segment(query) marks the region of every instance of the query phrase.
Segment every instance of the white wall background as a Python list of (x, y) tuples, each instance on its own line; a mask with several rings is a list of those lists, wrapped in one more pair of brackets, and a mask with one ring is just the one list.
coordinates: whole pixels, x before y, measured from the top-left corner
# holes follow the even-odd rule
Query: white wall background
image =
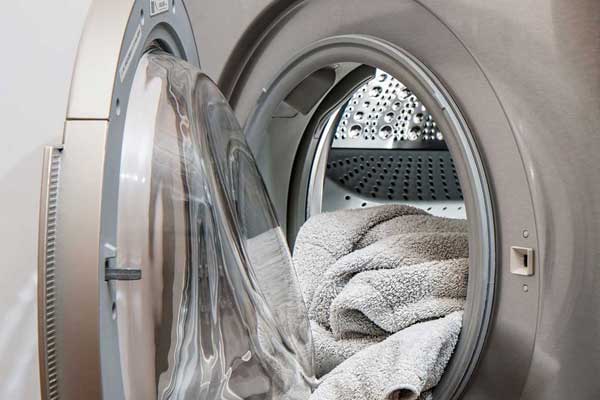
[(0, 35), (2, 42), (0, 63), (0, 235), (0, 399), (36, 400), (40, 398), (37, 353), (36, 277), (38, 216), (43, 146), (61, 142), (72, 71), (79, 39), (91, 0), (25, 1), (27, 0), (3, 1), (0, 14)]

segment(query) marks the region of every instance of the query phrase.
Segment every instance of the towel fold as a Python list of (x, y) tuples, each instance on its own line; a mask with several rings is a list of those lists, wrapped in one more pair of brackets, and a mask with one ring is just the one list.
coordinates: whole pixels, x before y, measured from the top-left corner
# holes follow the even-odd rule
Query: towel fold
[(431, 390), (438, 382), (452, 353), (460, 332), (468, 272), (468, 238), (466, 221), (436, 217), (413, 207), (398, 205), (390, 205), (363, 209), (346, 210), (322, 214), (308, 220), (298, 234), (294, 251), (294, 261), (310, 320), (317, 377), (321, 377), (321, 383), (309, 400), (431, 400)]
[(315, 287), (311, 292), (312, 296), (305, 298), (308, 310), (309, 318), (318, 322), (325, 327), (330, 327), (330, 308), (334, 300), (341, 292), (352, 277), (361, 272), (373, 270), (393, 269), (431, 261), (468, 257), (468, 239), (467, 234), (458, 232), (448, 233), (417, 233), (396, 235), (378, 241), (362, 249), (353, 252), (341, 258), (321, 272)]
[(387, 333), (394, 333), (417, 322), (445, 316), (452, 312), (462, 310), (466, 294), (469, 262), (466, 258), (421, 263), (389, 270), (375, 270), (359, 273), (352, 278), (334, 300), (331, 307), (330, 325), (334, 336), (339, 339), (359, 334), (366, 335), (381, 335), (383, 331)]
[(462, 323), (462, 312), (455, 312), (443, 318), (413, 325), (390, 336), (386, 340), (363, 349), (333, 369), (323, 380), (314, 393), (310, 396), (309, 400), (416, 400), (423, 393), (437, 385), (451, 356), (458, 339)]
[(342, 257), (357, 249), (361, 241), (377, 225), (398, 217), (412, 215), (429, 215), (424, 211), (413, 207), (400, 205), (386, 205), (376, 207), (360, 209), (352, 209), (320, 214), (312, 217), (303, 225), (298, 234), (293, 253), (294, 262), (305, 301), (313, 297), (313, 291), (322, 277), (324, 271)]
[(421, 233), (460, 232), (464, 233), (468, 232), (468, 228), (467, 221), (462, 219), (453, 219), (433, 216), (427, 213), (423, 214), (404, 215), (384, 221), (372, 227), (361, 239), (357, 244), (357, 248), (362, 248), (388, 237), (400, 234), (417, 233)]
[(325, 375), (338, 365), (360, 351), (376, 343), (382, 342), (387, 336), (372, 337), (374, 336), (359, 336), (349, 337), (343, 340), (337, 340), (330, 331), (313, 321), (310, 321), (314, 348), (315, 372), (316, 377), (321, 377)]

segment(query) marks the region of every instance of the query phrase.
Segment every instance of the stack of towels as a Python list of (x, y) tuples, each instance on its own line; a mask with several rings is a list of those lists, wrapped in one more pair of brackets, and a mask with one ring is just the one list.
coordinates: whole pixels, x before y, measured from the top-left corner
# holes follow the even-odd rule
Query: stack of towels
[(312, 328), (317, 376), (321, 378), (319, 386), (311, 396), (311, 400), (397, 400), (430, 398), (430, 390), (438, 383), (457, 342), (461, 327), (468, 275), (468, 238), (466, 221), (435, 217), (422, 210), (402, 205), (390, 205), (370, 208), (345, 210), (317, 215), (306, 222), (297, 236), (294, 252), (294, 260)]

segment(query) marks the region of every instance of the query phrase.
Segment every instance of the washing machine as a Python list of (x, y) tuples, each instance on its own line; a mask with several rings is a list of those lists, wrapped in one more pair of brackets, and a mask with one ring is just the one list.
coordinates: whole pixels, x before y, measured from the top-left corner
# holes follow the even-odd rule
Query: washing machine
[(432, 393), (433, 399), (596, 399), (600, 397), (600, 267), (600, 111), (600, 5), (597, 1), (367, 0), (89, 0), (7, 5), (1, 29), (7, 38), (3, 67), (2, 114), (6, 129), (2, 166), (3, 256), (0, 391), (3, 398), (58, 400), (308, 398), (316, 386), (310, 329), (290, 254), (302, 224), (319, 213), (403, 203), (442, 217), (467, 220), (469, 239), (469, 276), (461, 335), (448, 365)]

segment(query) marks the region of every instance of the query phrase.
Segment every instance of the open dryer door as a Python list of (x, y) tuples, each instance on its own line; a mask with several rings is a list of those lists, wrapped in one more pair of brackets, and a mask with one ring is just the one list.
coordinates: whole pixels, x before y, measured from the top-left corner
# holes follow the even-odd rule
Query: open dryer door
[(196, 68), (163, 52), (153, 52), (143, 56), (136, 71), (126, 115), (121, 156), (117, 226), (116, 257), (105, 273), (114, 297), (113, 318), (116, 322), (123, 391), (126, 399), (305, 399), (310, 394), (314, 379), (310, 331), (305, 309), (288, 248), (253, 158), (231, 109), (213, 82)]

